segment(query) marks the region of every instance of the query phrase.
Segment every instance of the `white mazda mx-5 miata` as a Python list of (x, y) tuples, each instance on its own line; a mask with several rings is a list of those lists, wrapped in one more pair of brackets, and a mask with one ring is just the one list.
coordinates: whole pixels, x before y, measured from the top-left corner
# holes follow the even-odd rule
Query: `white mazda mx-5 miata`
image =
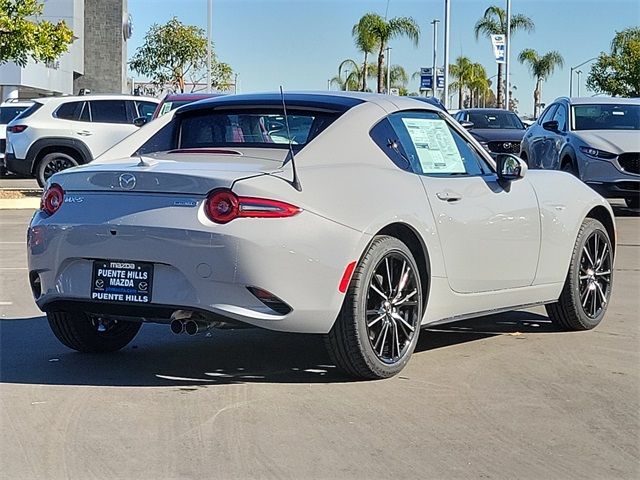
[(495, 162), (471, 136), (445, 113), (423, 102), (400, 97), (326, 92), (234, 95), (196, 102), (149, 124), (93, 163), (56, 174), (50, 180), (28, 230), (29, 277), (36, 303), (46, 313), (53, 332), (68, 347), (84, 352), (114, 351), (128, 345), (144, 322), (166, 323), (174, 332), (194, 334), (210, 328), (236, 325), (325, 335), (331, 359), (348, 374), (368, 378), (390, 377), (400, 371), (411, 357), (422, 326), (544, 304), (552, 321), (562, 329), (585, 330), (597, 326), (605, 314), (612, 291), (615, 227), (611, 208), (605, 200), (569, 173), (552, 171), (528, 171), (525, 162), (512, 155), (500, 155)]

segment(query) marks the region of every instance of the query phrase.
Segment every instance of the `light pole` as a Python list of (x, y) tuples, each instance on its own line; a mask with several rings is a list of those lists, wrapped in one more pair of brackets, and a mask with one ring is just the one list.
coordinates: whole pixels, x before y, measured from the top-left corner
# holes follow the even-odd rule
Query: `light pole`
[(207, 37), (208, 41), (207, 50), (207, 90), (210, 94), (212, 91), (212, 32), (212, 0), (208, 0), (207, 9)]
[(239, 74), (237, 73), (235, 73), (234, 78), (234, 94), (236, 94), (238, 90), (238, 78)]
[(349, 91), (349, 86), (348, 82), (349, 76), (349, 69), (345, 70), (345, 91)]
[(580, 97), (580, 76), (582, 73), (582, 71), (580, 70), (576, 70), (577, 78), (578, 82), (577, 89), (577, 96)]
[(573, 97), (573, 72), (580, 67), (592, 61), (597, 59), (599, 57), (593, 57), (575, 66), (570, 68), (570, 82), (569, 97)]
[(445, 108), (449, 108), (450, 104), (449, 97), (449, 48), (450, 22), (450, 0), (445, 0), (445, 8), (444, 31), (444, 80), (443, 99), (445, 104)]
[(327, 81), (327, 90), (331, 90), (331, 81), (329, 78)]
[(390, 88), (391, 90), (390, 81), (390, 76), (391, 68), (390, 55), (391, 47), (387, 46), (386, 50), (387, 54), (387, 77), (386, 94), (390, 96)]
[(505, 100), (505, 109), (510, 110), (510, 93), (509, 88), (510, 66), (510, 40), (511, 18), (511, 0), (507, 0), (506, 11), (507, 22), (506, 27), (505, 55), (505, 75), (506, 79)]
[(433, 26), (433, 52), (432, 75), (432, 92), (433, 97), (436, 97), (437, 79), (436, 67), (437, 63), (437, 24), (441, 21), (434, 19), (431, 23)]

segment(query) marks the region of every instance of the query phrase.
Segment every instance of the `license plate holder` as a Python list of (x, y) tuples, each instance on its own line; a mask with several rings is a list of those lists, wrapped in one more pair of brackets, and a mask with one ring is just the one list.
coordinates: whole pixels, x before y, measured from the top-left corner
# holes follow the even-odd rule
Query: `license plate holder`
[(154, 267), (152, 263), (118, 260), (94, 260), (92, 269), (91, 300), (130, 304), (150, 303), (151, 299)]

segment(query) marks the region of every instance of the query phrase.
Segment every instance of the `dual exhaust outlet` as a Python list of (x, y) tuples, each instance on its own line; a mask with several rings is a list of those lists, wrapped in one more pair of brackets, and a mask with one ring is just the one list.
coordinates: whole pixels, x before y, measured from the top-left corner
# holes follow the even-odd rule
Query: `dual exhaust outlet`
[(196, 320), (192, 318), (193, 313), (188, 311), (178, 310), (172, 316), (170, 326), (171, 331), (175, 334), (180, 334), (185, 333), (188, 335), (193, 336), (207, 331), (214, 327), (212, 323)]

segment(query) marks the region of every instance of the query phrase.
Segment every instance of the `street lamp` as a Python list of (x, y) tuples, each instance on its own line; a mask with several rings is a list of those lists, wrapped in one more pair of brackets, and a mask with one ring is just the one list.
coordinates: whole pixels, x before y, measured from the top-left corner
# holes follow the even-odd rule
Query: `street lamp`
[(386, 91), (387, 95), (390, 95), (390, 88), (391, 90), (390, 81), (390, 74), (391, 68), (390, 55), (391, 47), (387, 46), (386, 50), (387, 54), (387, 83), (386, 87), (387, 87)]
[(445, 108), (449, 108), (450, 104), (449, 95), (449, 52), (450, 18), (450, 0), (445, 0), (445, 7), (444, 30), (444, 80), (443, 99), (445, 103)]
[(575, 66), (570, 68), (570, 84), (569, 97), (572, 97), (573, 91), (573, 72), (580, 67), (592, 61), (597, 59), (599, 57), (593, 57)]
[(234, 78), (234, 94), (236, 94), (238, 90), (238, 78), (239, 74), (237, 73), (235, 73)]
[(208, 0), (207, 11), (207, 39), (208, 43), (207, 48), (207, 90), (210, 94), (212, 91), (212, 27), (212, 0)]
[(580, 76), (582, 73), (582, 71), (580, 70), (576, 70), (576, 72), (578, 79), (577, 92), (577, 96), (580, 97)]
[(348, 82), (349, 76), (349, 71), (347, 68), (345, 71), (345, 91), (349, 91), (349, 86)]
[(331, 81), (329, 78), (327, 81), (327, 90), (331, 90)]
[(433, 52), (432, 75), (432, 92), (433, 97), (436, 97), (437, 71), (436, 73), (437, 57), (437, 24), (441, 21), (435, 18), (431, 23), (433, 26)]
[(509, 89), (510, 67), (510, 49), (511, 11), (511, 0), (507, 0), (506, 5), (506, 15), (507, 19), (506, 26), (505, 58), (505, 76), (507, 80), (507, 87), (505, 90), (505, 109), (510, 111), (510, 93)]

